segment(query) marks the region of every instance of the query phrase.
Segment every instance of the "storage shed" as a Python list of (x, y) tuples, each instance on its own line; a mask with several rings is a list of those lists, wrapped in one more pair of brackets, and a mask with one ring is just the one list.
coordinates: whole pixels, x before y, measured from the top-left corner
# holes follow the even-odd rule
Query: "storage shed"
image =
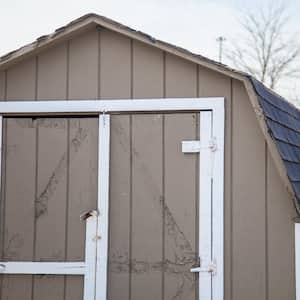
[(300, 198), (300, 111), (251, 77), (203, 57), (166, 43), (101, 16), (88, 14), (46, 36), (0, 58), (1, 192), (0, 223), (0, 300), (180, 300), (269, 300), (296, 299), (297, 274), (300, 270), (300, 231), (297, 224)]

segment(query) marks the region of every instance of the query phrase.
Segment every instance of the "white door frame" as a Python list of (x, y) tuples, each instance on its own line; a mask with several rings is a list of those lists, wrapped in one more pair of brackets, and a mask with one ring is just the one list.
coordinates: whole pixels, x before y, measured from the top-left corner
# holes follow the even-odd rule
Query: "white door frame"
[[(84, 292), (84, 300), (106, 300), (107, 294), (108, 229), (109, 193), (109, 159), (110, 113), (147, 112), (201, 112), (200, 121), (200, 181), (199, 206), (201, 210), (200, 225), (200, 237), (199, 250), (204, 256), (198, 269), (201, 286), (199, 293), (199, 300), (224, 300), (224, 294), (224, 169), (224, 98), (170, 98), (168, 99), (100, 100), (36, 101), (16, 101), (0, 102), (0, 132), (2, 132), (2, 117), (10, 116), (89, 115), (99, 115), (99, 131), (98, 192), (98, 213), (96, 218), (91, 217), (86, 220), (97, 220), (93, 226), (93, 230), (88, 231), (89, 226), (87, 226), (86, 258), (83, 263), (61, 262), (57, 263), (23, 262), (0, 262), (0, 273), (35, 274), (69, 274), (85, 276), (85, 292), (88, 287), (97, 286), (96, 294)], [(211, 269), (213, 261), (216, 265), (216, 271)], [(214, 140), (214, 145), (209, 143)]]

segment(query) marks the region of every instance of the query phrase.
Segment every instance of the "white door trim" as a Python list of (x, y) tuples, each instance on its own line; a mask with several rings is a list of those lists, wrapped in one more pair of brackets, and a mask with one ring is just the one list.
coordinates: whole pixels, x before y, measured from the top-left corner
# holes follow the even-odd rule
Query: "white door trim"
[[(98, 210), (100, 213), (97, 219), (96, 246), (96, 252), (95, 256), (97, 261), (96, 270), (89, 268), (91, 281), (85, 283), (94, 286), (93, 278), (95, 279), (99, 288), (96, 293), (96, 297), (92, 294), (85, 294), (84, 300), (105, 300), (107, 291), (108, 229), (109, 220), (108, 219), (109, 190), (108, 186), (109, 174), (109, 113), (142, 112), (209, 111), (206, 116), (211, 115), (211, 135), (217, 145), (217, 149), (215, 149), (212, 162), (210, 168), (211, 196), (206, 204), (210, 203), (213, 211), (211, 225), (213, 229), (213, 235), (208, 237), (211, 241), (211, 249), (212, 257), (217, 263), (217, 272), (211, 279), (209, 287), (204, 285), (204, 280), (201, 285), (201, 289), (205, 289), (209, 288), (211, 292), (208, 296), (200, 293), (200, 300), (224, 300), (224, 217), (223, 213), (224, 189), (224, 98), (177, 98), (172, 99), (99, 100), (51, 101), (16, 101), (0, 102), (0, 113), (1, 121), (3, 116), (22, 116), (87, 115), (92, 114), (99, 115), (99, 157), (98, 165), (99, 169), (98, 184)], [(201, 167), (200, 163), (200, 178), (206, 178), (208, 167)], [(203, 194), (201, 201), (209, 198)]]

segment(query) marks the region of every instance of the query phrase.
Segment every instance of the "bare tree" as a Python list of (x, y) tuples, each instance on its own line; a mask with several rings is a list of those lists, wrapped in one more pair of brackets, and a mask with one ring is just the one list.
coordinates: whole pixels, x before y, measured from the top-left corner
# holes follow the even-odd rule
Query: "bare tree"
[(296, 60), (300, 53), (300, 45), (296, 42), (296, 38), (287, 33), (288, 22), (289, 20), (286, 7), (282, 4), (278, 5), (271, 4), (266, 8), (261, 9), (260, 13), (256, 14), (248, 12), (244, 13), (240, 22), (242, 27), (241, 38), (233, 43), (232, 49), (228, 51), (227, 57), (233, 63), (235, 67), (252, 75), (263, 82), (272, 89), (275, 89), (278, 82), (284, 77), (290, 77), (299, 75), (299, 67), (296, 66)]

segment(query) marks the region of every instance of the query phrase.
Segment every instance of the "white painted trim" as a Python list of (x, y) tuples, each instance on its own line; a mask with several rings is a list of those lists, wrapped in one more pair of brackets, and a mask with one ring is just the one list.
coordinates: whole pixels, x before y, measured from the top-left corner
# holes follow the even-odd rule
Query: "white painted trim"
[(295, 270), (296, 288), (296, 300), (300, 300), (300, 223), (295, 223)]
[(90, 213), (90, 216), (86, 220), (86, 230), (85, 253), (85, 261), (86, 267), (84, 279), (84, 300), (95, 300), (95, 294), (96, 272), (96, 247), (97, 247), (96, 243), (97, 235), (98, 215), (97, 211), (94, 211)]
[[(210, 174), (205, 180), (209, 177), (213, 181), (212, 192), (212, 196), (213, 202), (211, 207), (213, 211), (213, 219), (211, 224), (213, 232), (212, 243), (212, 259), (217, 262), (217, 271), (215, 275), (211, 275), (212, 293), (210, 300), (224, 300), (224, 218), (223, 214), (224, 200), (224, 98), (176, 98), (172, 99), (98, 100), (86, 101), (42, 101), (0, 102), (0, 114), (5, 116), (14, 115), (36, 115), (51, 114), (66, 115), (75, 114), (77, 115), (122, 112), (195, 111), (200, 111), (205, 116), (212, 115), (212, 134), (211, 138), (215, 139), (217, 147), (212, 153), (211, 149), (203, 150), (208, 151), (213, 158), (210, 168), (202, 166), (204, 161), (200, 157), (200, 173), (210, 170)], [(107, 280), (108, 240), (108, 213), (109, 155), (109, 115), (99, 115), (99, 167), (98, 190), (98, 208), (99, 214), (97, 223), (96, 244), (96, 257), (97, 261), (96, 266), (96, 300), (106, 300)], [(73, 263), (53, 263), (25, 262), (26, 266), (46, 266), (50, 268), (51, 264), (56, 264), (60, 268), (64, 265)], [(20, 267), (23, 262), (8, 262), (6, 267), (11, 267), (15, 264)], [(203, 299), (207, 299), (206, 296), (203, 291)], [(91, 267), (88, 273), (92, 276)], [(76, 263), (83, 264), (86, 270), (86, 263)], [(202, 131), (201, 138), (205, 136)], [(204, 245), (199, 244), (199, 247), (204, 247)], [(200, 288), (203, 289), (203, 281)], [(209, 210), (208, 206), (204, 209)], [(202, 193), (202, 187), (199, 192)], [(29, 274), (32, 274), (31, 269)]]
[(99, 117), (98, 154), (98, 204), (98, 213), (99, 211), (97, 233), (98, 237), (97, 242), (97, 254), (96, 277), (96, 300), (105, 300), (107, 295), (107, 273), (108, 251), (108, 239), (109, 217), (109, 179), (110, 145), (110, 116), (106, 114), (102, 114)]
[(83, 262), (0, 262), (0, 274), (54, 274), (59, 275), (63, 274), (74, 275), (84, 275), (86, 270), (86, 264)]
[[(199, 167), (199, 231), (199, 244), (200, 268), (211, 263), (212, 261), (212, 184), (211, 170), (212, 170), (211, 152), (209, 148), (204, 148), (200, 150)], [(208, 144), (212, 136), (212, 112), (200, 112), (200, 136), (201, 144)], [(199, 272), (199, 300), (212, 300), (212, 273), (208, 272)]]
[(217, 272), (212, 278), (212, 289), (213, 293), (212, 298), (214, 300), (224, 300), (224, 145), (225, 123), (224, 104), (217, 109), (213, 111), (212, 118), (212, 136), (216, 143), (216, 150), (213, 154), (212, 178), (213, 185), (212, 192), (212, 208), (213, 212), (212, 217), (213, 218), (212, 223), (213, 236), (212, 245), (212, 257), (217, 266)]
[(98, 114), (104, 111), (108, 113), (113, 112), (133, 112), (166, 111), (184, 111), (207, 110), (216, 110), (224, 105), (224, 98), (167, 98), (165, 99), (140, 99), (108, 100), (64, 101), (14, 101), (0, 102), (0, 114), (5, 115), (22, 115), (61, 114), (87, 114), (91, 113)]

